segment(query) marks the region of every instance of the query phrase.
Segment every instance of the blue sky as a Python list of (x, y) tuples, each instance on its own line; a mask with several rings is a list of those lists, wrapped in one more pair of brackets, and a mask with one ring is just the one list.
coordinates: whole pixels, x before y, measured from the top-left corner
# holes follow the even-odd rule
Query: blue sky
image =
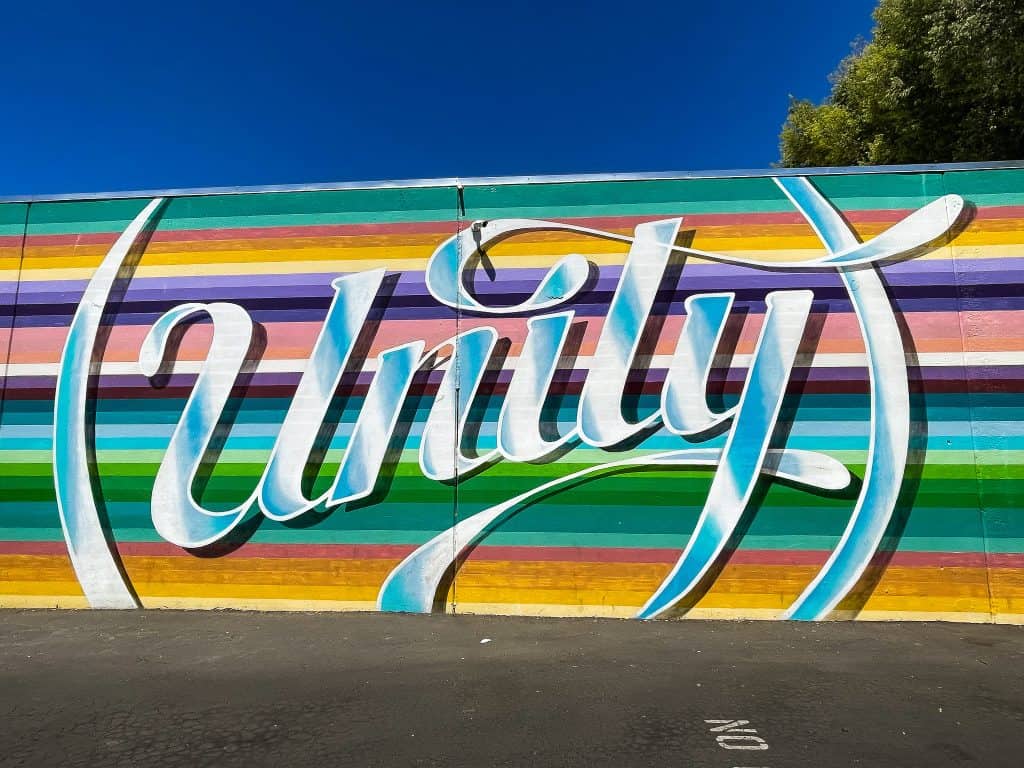
[(828, 91), (827, 75), (847, 52), (852, 38), (870, 33), (873, 0), (720, 2), (446, 2), (177, 2), (172, 3), (40, 2), (7, 3), (0, 13), (6, 108), (0, 121), (0, 195), (122, 190), (138, 188), (323, 182), (368, 179), (556, 173), (763, 168), (777, 159), (777, 137), (789, 93), (820, 100)]

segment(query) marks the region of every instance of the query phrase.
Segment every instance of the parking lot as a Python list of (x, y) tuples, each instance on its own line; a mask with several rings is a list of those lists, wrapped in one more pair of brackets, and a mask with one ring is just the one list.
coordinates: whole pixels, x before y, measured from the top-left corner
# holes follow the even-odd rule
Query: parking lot
[(1021, 766), (1024, 743), (1024, 633), (1019, 627), (942, 624), (650, 622), (451, 616), (197, 612), (4, 611), (0, 616), (0, 766), (153, 766), (426, 765), (449, 766), (706, 766), (710, 768), (833, 766)]

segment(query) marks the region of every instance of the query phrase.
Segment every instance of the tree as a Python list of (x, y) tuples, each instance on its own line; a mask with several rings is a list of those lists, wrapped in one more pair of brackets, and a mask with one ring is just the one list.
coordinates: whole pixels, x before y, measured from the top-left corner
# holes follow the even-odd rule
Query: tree
[(881, 0), (873, 15), (876, 24), (870, 42), (855, 43), (852, 52), (831, 76), (832, 94), (821, 105), (791, 97), (787, 118), (780, 136), (781, 166), (860, 165), (1024, 159), (1024, 2), (1020, 0)]

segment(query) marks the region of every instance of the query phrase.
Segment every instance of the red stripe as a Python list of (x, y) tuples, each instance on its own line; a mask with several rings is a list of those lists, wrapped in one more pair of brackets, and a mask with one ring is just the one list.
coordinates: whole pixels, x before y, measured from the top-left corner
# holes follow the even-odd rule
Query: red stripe
[[(379, 559), (402, 559), (416, 549), (411, 545), (336, 544), (282, 544), (248, 543), (239, 548), (217, 554), (217, 544), (203, 550), (203, 554), (219, 557), (265, 558)], [(117, 549), (122, 556), (191, 556), (189, 551), (165, 542), (118, 542)], [(63, 542), (0, 542), (0, 554), (37, 555), (66, 555), (67, 551)]]

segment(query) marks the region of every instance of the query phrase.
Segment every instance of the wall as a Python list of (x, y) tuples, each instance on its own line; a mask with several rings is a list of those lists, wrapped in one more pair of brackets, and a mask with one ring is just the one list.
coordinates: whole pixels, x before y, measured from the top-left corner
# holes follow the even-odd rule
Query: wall
[(0, 433), (0, 605), (394, 610), (660, 617), (927, 619), (1018, 622), (1024, 614), (1024, 512), (1020, 511), (1022, 465), (1024, 170), (993, 170), (748, 178), (512, 183), (295, 192), (0, 204), (0, 360), (4, 367)]

